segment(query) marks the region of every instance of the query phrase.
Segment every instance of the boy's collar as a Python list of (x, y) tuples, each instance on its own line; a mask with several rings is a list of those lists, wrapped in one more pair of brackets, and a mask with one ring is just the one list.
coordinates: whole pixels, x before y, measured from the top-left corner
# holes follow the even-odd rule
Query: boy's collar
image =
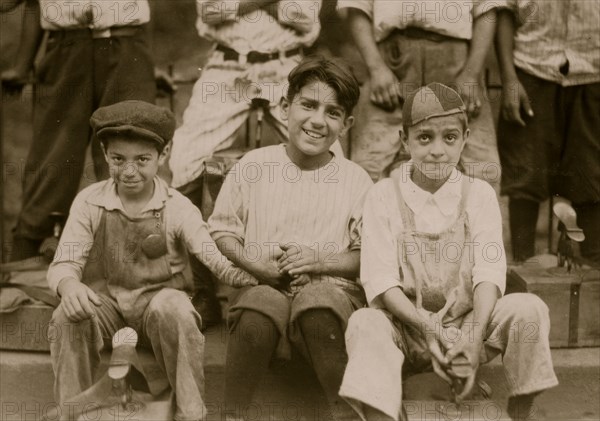
[(411, 160), (400, 167), (400, 176), (402, 181), (400, 185), (404, 199), (407, 204), (415, 214), (420, 214), (430, 197), (443, 215), (448, 216), (452, 215), (455, 211), (461, 196), (462, 174), (455, 168), (452, 169), (449, 179), (433, 194), (426, 191), (421, 188), (414, 183), (411, 178), (412, 169), (414, 164)]
[[(96, 195), (86, 198), (87, 203), (97, 206), (102, 207), (108, 211), (118, 210), (122, 212), (125, 212), (120, 198), (117, 193), (116, 185), (113, 179), (109, 177)], [(172, 195), (166, 182), (159, 177), (154, 177), (154, 194), (142, 211), (143, 212), (162, 209), (164, 207), (165, 203)]]

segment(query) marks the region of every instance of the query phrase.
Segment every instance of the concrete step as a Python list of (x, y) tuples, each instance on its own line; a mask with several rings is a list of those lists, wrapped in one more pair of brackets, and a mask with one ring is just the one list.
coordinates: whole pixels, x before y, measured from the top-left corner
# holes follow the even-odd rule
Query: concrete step
[[(569, 420), (600, 419), (600, 348), (581, 348), (577, 349), (552, 349), (552, 355), (560, 385), (540, 396), (536, 403), (537, 420)], [(262, 381), (253, 404), (247, 411), (248, 421), (330, 421), (323, 393), (310, 369), (303, 361), (295, 360), (286, 366), (273, 368), (268, 376)], [(55, 406), (53, 399), (53, 376), (49, 354), (44, 352), (0, 351), (0, 397), (1, 403), (0, 420), (7, 421), (39, 420)], [(474, 411), (464, 408), (457, 414), (457, 409), (452, 407), (445, 413), (439, 413), (433, 401), (447, 401), (450, 395), (448, 387), (432, 373), (425, 373), (406, 379), (405, 390), (410, 420), (434, 419), (475, 420)], [(206, 331), (206, 354), (205, 361), (206, 383), (206, 399), (209, 421), (221, 420), (223, 400), (224, 372), (227, 331), (222, 324)], [(480, 369), (479, 378), (487, 382), (493, 389), (493, 402), (476, 401), (489, 420), (501, 420), (499, 411), (506, 406), (507, 388), (500, 360), (496, 359)]]

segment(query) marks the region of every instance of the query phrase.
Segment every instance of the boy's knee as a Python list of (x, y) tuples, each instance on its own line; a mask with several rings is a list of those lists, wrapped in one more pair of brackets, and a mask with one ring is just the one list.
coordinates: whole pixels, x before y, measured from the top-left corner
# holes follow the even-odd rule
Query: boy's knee
[(256, 346), (265, 343), (271, 343), (273, 338), (278, 334), (277, 328), (272, 320), (267, 316), (259, 312), (251, 310), (244, 310), (240, 316), (239, 321), (236, 327), (232, 333), (235, 337), (248, 345)]
[(185, 292), (178, 290), (167, 288), (157, 293), (150, 301), (147, 308), (148, 316), (151, 317), (159, 317), (170, 323), (178, 324), (188, 319), (192, 315), (195, 310), (188, 296)]
[(540, 322), (549, 320), (549, 309), (545, 302), (541, 298), (534, 294), (528, 293), (515, 293), (505, 296), (505, 299), (510, 300), (509, 307), (513, 312), (513, 317), (515, 321), (530, 322)]
[(334, 341), (339, 337), (343, 338), (344, 333), (340, 321), (333, 311), (329, 309), (310, 309), (305, 311), (298, 317), (298, 321), (301, 327), (304, 336), (308, 336), (312, 339), (319, 341)]
[(379, 310), (370, 308), (361, 308), (353, 313), (348, 320), (348, 326), (346, 330), (346, 336), (347, 340), (351, 338), (371, 338), (378, 335), (385, 330), (389, 330), (389, 326), (390, 322), (383, 312)]

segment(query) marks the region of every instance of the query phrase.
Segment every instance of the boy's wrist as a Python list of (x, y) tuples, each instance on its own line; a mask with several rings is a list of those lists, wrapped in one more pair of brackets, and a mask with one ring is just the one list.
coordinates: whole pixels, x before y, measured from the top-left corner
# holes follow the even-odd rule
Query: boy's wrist
[(62, 297), (66, 291), (67, 290), (69, 289), (69, 285), (72, 285), (74, 281), (75, 282), (79, 283), (80, 281), (75, 278), (71, 277), (65, 277), (60, 280), (57, 285), (56, 291), (58, 296)]

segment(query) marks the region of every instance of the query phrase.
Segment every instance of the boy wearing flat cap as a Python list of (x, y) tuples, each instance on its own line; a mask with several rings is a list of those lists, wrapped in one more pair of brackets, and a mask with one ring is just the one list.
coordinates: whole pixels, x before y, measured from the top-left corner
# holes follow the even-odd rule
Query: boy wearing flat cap
[(445, 85), (433, 83), (411, 93), (403, 106), (404, 125), (401, 136), (412, 158), (389, 178), (378, 182), (368, 194), (363, 213), (361, 260), (361, 279), (370, 308), (360, 309), (350, 317), (346, 334), (346, 343), (349, 360), (340, 393), (365, 420), (398, 420), (402, 416), (402, 370), (420, 371), (431, 369), (455, 387), (457, 401), (464, 399), (472, 389), (478, 365), (502, 353), (511, 395), (508, 406), (509, 415), (515, 420), (526, 419), (531, 409), (534, 395), (557, 384), (550, 355), (548, 307), (533, 294), (511, 294), (504, 297), (506, 266), (502, 237), (502, 221), (494, 189), (486, 182), (461, 174), (456, 167), (469, 134), (464, 104), (459, 95)]
[[(221, 279), (239, 279), (240, 285), (256, 284), (256, 279), (236, 268), (217, 250), (199, 211), (190, 201), (156, 176), (167, 155), (175, 126), (175, 118), (169, 110), (141, 101), (126, 101), (98, 109), (92, 116), (91, 124), (102, 145), (112, 178), (94, 184), (80, 192), (74, 201), (55, 256), (47, 275), (49, 286), (61, 299), (60, 306), (54, 312), (51, 324), (62, 332), (50, 345), (56, 381), (54, 390), (56, 402), (62, 406), (91, 386), (99, 365), (101, 350), (117, 330), (128, 325), (136, 330), (143, 344), (151, 348), (175, 395), (175, 420), (199, 420), (205, 417), (203, 358), (204, 337), (200, 332), (201, 320), (187, 296), (193, 284), (182, 274), (187, 262), (187, 251), (193, 254)], [(152, 393), (157, 395), (168, 385), (159, 379), (146, 376)]]

